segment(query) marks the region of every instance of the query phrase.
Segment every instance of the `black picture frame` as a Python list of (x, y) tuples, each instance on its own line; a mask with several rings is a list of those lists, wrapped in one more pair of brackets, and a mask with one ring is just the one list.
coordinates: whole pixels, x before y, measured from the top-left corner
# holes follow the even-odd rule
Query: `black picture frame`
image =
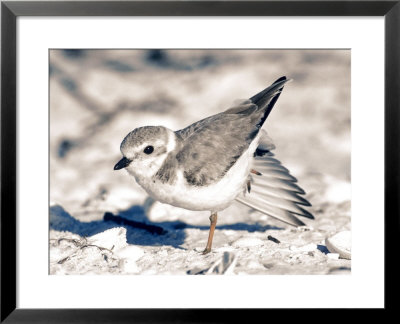
[(177, 323), (208, 322), (233, 322), (238, 316), (238, 312), (251, 312), (252, 319), (265, 314), (257, 314), (266, 310), (236, 310), (224, 309), (206, 310), (182, 309), (178, 310), (164, 309), (22, 309), (16, 308), (16, 213), (17, 209), (16, 140), (17, 133), (16, 118), (17, 111), (16, 102), (16, 19), (20, 16), (384, 16), (385, 24), (385, 179), (385, 309), (391, 309), (395, 301), (390, 299), (390, 290), (398, 280), (394, 269), (388, 265), (392, 256), (398, 255), (396, 248), (397, 244), (390, 244), (389, 240), (393, 239), (399, 232), (400, 197), (399, 190), (400, 177), (399, 173), (400, 147), (399, 142), (400, 116), (399, 112), (400, 106), (400, 0), (388, 1), (284, 1), (69, 1), (2, 1), (1, 6), (1, 322), (10, 323), (80, 323), (99, 322), (103, 323), (152, 322), (173, 322)]

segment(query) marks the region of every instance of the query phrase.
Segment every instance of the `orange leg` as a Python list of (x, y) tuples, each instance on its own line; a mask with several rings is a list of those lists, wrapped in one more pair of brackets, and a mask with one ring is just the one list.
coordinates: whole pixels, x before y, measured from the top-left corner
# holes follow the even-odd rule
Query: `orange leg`
[(203, 252), (203, 254), (206, 254), (210, 252), (211, 251), (212, 243), (214, 232), (216, 226), (217, 220), (217, 213), (214, 213), (209, 217), (210, 221), (210, 227), (208, 240), (207, 245)]

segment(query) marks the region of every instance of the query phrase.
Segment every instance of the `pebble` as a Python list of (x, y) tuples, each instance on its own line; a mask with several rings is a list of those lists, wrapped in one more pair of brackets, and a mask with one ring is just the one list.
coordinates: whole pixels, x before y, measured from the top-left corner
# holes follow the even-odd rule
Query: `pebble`
[(344, 259), (351, 259), (351, 231), (342, 231), (325, 240), (325, 244), (330, 252), (339, 254), (340, 257)]
[(267, 239), (275, 243), (279, 244), (280, 242), (278, 239), (270, 235), (268, 235)]
[(261, 239), (255, 238), (250, 238), (246, 237), (248, 238), (243, 238), (239, 239), (233, 243), (233, 246), (238, 247), (251, 247), (263, 245), (264, 243)]

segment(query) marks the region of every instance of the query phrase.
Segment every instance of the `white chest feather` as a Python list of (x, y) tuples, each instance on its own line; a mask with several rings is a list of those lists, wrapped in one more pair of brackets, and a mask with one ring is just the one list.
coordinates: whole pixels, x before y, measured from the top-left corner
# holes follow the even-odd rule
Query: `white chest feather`
[(152, 179), (147, 177), (135, 176), (136, 181), (144, 188), (149, 195), (160, 202), (169, 204), (174, 206), (191, 210), (202, 210), (217, 211), (225, 209), (244, 189), (251, 167), (251, 163), (253, 158), (253, 154), (258, 144), (258, 138), (252, 142), (249, 148), (236, 162), (229, 170), (222, 179), (217, 182), (207, 186), (194, 186), (187, 183), (183, 176), (183, 170), (178, 170), (177, 175), (177, 180), (173, 185)]

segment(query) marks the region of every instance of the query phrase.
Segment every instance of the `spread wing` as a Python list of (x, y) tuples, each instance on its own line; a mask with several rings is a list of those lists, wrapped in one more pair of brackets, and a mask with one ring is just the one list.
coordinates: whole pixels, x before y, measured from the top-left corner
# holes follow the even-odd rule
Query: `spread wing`
[(269, 150), (272, 147), (267, 145), (268, 140), (258, 147), (253, 163), (253, 169), (259, 173), (249, 175), (249, 179), (250, 183), (246, 192), (236, 198), (236, 200), (263, 213), (294, 226), (301, 226), (306, 225), (296, 216), (301, 216), (313, 219), (313, 215), (301, 206), (312, 206), (307, 200), (301, 196), (306, 192), (296, 184), (297, 179), (291, 175), (287, 169), (280, 163)]
[(269, 113), (272, 109), (279, 96), (284, 85), (288, 81), (285, 76), (276, 81), (269, 87), (251, 98), (232, 107), (222, 113), (209, 117), (176, 132), (177, 136), (181, 138), (183, 143), (183, 147), (176, 157), (179, 165), (183, 166), (185, 179), (188, 183), (196, 186), (207, 185), (222, 178), (225, 174), (249, 146), (257, 135)]

